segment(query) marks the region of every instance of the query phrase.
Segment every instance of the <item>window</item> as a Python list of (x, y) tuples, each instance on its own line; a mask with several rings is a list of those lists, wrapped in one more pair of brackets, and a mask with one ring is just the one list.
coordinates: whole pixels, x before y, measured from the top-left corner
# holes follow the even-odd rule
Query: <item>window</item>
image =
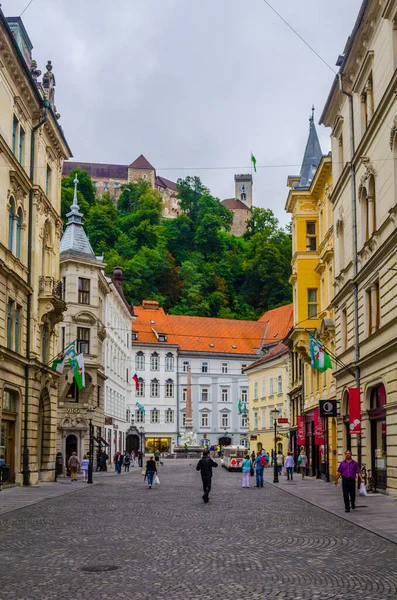
[(16, 246), (15, 253), (17, 258), (20, 259), (21, 255), (21, 233), (22, 217), (22, 213), (20, 208), (17, 213), (16, 222)]
[(137, 341), (138, 339), (138, 334), (136, 332), (132, 332), (131, 335), (131, 340), (133, 341)]
[(16, 155), (17, 147), (17, 138), (18, 122), (17, 118), (14, 115), (13, 120), (12, 139), (12, 151), (14, 155)]
[(243, 428), (247, 428), (248, 426), (248, 416), (244, 415), (242, 415), (241, 420), (241, 427)]
[(270, 396), (274, 394), (274, 382), (272, 376), (269, 380), (269, 388), (270, 386), (269, 392)]
[(264, 379), (262, 379), (262, 391), (261, 396), (262, 398), (266, 396), (266, 380)]
[(174, 423), (174, 411), (171, 409), (167, 409), (166, 412), (166, 423)]
[(186, 372), (187, 374), (190, 364), (190, 362), (188, 361), (184, 361), (183, 364), (183, 372)]
[(244, 369), (248, 366), (246, 365), (248, 364), (245, 363), (241, 364), (241, 373), (243, 373)]
[(48, 329), (46, 324), (45, 323), (42, 327), (42, 361), (45, 365), (46, 364), (48, 359)]
[(65, 338), (65, 327), (61, 327), (61, 346), (62, 350), (64, 349), (66, 345)]
[(100, 406), (101, 389), (101, 386), (98, 385), (97, 388), (97, 408), (101, 407)]
[(159, 383), (157, 379), (153, 379), (151, 382), (150, 393), (151, 397), (159, 397)]
[(318, 290), (315, 288), (309, 288), (308, 291), (308, 318), (316, 318), (316, 317), (318, 313), (317, 296)]
[(139, 409), (135, 411), (135, 419), (136, 423), (144, 423), (145, 421), (145, 414), (143, 410), (141, 409)]
[(241, 399), (243, 404), (248, 402), (248, 390), (246, 389), (242, 389), (241, 392)]
[(8, 247), (11, 252), (13, 251), (13, 239), (14, 219), (14, 215), (15, 211), (14, 207), (14, 203), (13, 199), (10, 199), (9, 206), (9, 226), (8, 243)]
[(108, 182), (104, 182), (104, 183), (103, 185), (105, 190), (107, 191), (109, 187), (109, 183)]
[(182, 402), (186, 403), (187, 399), (187, 388), (184, 388), (182, 391)]
[(7, 348), (10, 349), (12, 348), (12, 331), (13, 313), (14, 301), (10, 300), (8, 301), (7, 310)]
[(80, 353), (89, 354), (90, 348), (90, 328), (85, 328), (77, 327), (77, 353), (80, 354)]
[(277, 393), (282, 393), (282, 377), (280, 374), (277, 379)]
[(51, 169), (47, 164), (46, 175), (46, 194), (47, 198), (49, 198), (49, 194), (51, 190)]
[(19, 141), (19, 162), (22, 166), (23, 163), (24, 151), (25, 133), (21, 126), (20, 128)]
[(258, 429), (258, 411), (256, 410), (254, 410), (254, 429)]
[(78, 303), (83, 304), (89, 305), (90, 303), (90, 280), (85, 278), (78, 278)]
[(227, 413), (222, 413), (221, 416), (221, 426), (226, 428), (229, 427), (229, 414)]
[(224, 362), (222, 363), (221, 364), (221, 370), (222, 374), (227, 374), (228, 372), (228, 363)]
[(341, 313), (341, 338), (342, 350), (346, 350), (348, 343), (348, 325), (347, 314), (347, 310), (348, 309), (344, 308)]
[(173, 371), (174, 369), (174, 355), (171, 353), (167, 353), (165, 359), (165, 370), (168, 371)]
[(204, 373), (208, 373), (209, 367), (208, 363), (207, 361), (203, 361), (201, 364), (201, 372)]
[(15, 314), (15, 352), (19, 353), (20, 328), (20, 322), (21, 310), (22, 310), (21, 306), (17, 305), (16, 307)]
[(145, 356), (143, 352), (141, 351), (140, 351), (136, 353), (135, 362), (136, 371), (137, 370), (144, 370), (145, 368)]
[(158, 337), (158, 341), (161, 342), (166, 342), (167, 340), (167, 336), (164, 334), (159, 334)]
[(228, 390), (227, 388), (223, 388), (221, 391), (221, 401), (224, 402), (228, 402)]
[(261, 412), (261, 420), (262, 428), (265, 429), (266, 427), (266, 408), (263, 408)]
[(203, 402), (207, 402), (209, 398), (209, 392), (208, 388), (202, 388), (201, 391), (201, 401)]
[(307, 221), (306, 224), (306, 250), (309, 251), (316, 251), (317, 249), (316, 226), (316, 222), (312, 221)]
[(368, 335), (372, 335), (374, 333), (379, 330), (380, 324), (380, 317), (379, 294), (379, 281), (372, 283), (369, 289), (366, 290), (367, 302), (367, 311)]
[(186, 413), (182, 413), (182, 426), (185, 427), (186, 421)]
[(361, 110), (362, 120), (363, 134), (366, 129), (373, 115), (374, 111), (374, 106), (373, 83), (372, 74), (371, 72), (363, 88), (361, 95)]
[(209, 427), (209, 414), (207, 413), (202, 413), (201, 416), (201, 427)]
[(253, 391), (254, 395), (254, 400), (257, 400), (258, 398), (258, 382), (254, 382), (254, 387)]
[(159, 423), (160, 421), (160, 417), (159, 410), (157, 409), (152, 409), (150, 412), (150, 422), (153, 423)]
[(136, 390), (136, 396), (139, 397), (143, 397), (144, 395), (144, 380), (141, 378), (139, 378), (138, 381), (138, 386)]
[(65, 400), (68, 402), (78, 402), (79, 400), (79, 391), (74, 378), (67, 391)]
[(169, 398), (173, 397), (174, 395), (174, 385), (173, 380), (169, 379), (166, 382), (166, 397)]
[(274, 420), (272, 412), (273, 408), (269, 408), (269, 426), (270, 428), (274, 427)]
[(154, 371), (158, 371), (159, 369), (159, 355), (155, 352), (151, 354), (150, 363), (150, 370)]

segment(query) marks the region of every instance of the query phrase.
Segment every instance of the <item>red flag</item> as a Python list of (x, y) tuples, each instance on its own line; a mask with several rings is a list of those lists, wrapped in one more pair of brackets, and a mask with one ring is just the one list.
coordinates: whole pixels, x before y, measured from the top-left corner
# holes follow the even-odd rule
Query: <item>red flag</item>
[(298, 445), (301, 446), (305, 446), (306, 442), (305, 435), (305, 417), (303, 416), (299, 416), (297, 417), (298, 431)]
[(355, 434), (360, 435), (361, 433), (361, 422), (360, 399), (360, 388), (348, 388), (349, 406), (349, 419), (350, 423), (349, 426), (351, 435)]
[(325, 444), (324, 443), (324, 427), (323, 418), (321, 418), (319, 413), (319, 409), (318, 408), (314, 410), (314, 428), (315, 440), (315, 444), (320, 446)]
[(135, 373), (132, 379), (135, 381), (136, 386), (136, 390), (140, 389), (139, 388), (139, 379), (136, 373)]

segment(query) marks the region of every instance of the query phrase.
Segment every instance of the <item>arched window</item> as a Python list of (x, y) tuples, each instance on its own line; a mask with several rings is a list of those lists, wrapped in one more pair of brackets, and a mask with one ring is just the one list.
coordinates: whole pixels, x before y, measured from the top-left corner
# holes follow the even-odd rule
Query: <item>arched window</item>
[(174, 357), (173, 353), (170, 352), (166, 354), (165, 363), (165, 370), (168, 371), (173, 371), (174, 369)]
[(136, 365), (135, 363), (136, 370), (144, 370), (145, 368), (145, 356), (143, 352), (141, 351), (140, 351), (136, 353), (136, 360), (135, 358)]
[(20, 208), (17, 213), (16, 224), (16, 256), (19, 260), (21, 256), (21, 234), (22, 216), (22, 212)]
[(15, 207), (13, 199), (11, 197), (9, 204), (9, 228), (8, 243), (8, 247), (11, 252), (13, 251), (14, 231), (14, 221)]
[(369, 230), (369, 222), (368, 197), (366, 187), (362, 187), (360, 195), (361, 214), (362, 226), (361, 228), (362, 232), (362, 244), (369, 240), (370, 235)]
[(159, 369), (159, 356), (157, 352), (153, 352), (151, 355), (150, 362), (150, 370), (154, 371), (158, 371)]
[(376, 200), (375, 183), (375, 179), (373, 175), (370, 175), (368, 182), (368, 221), (369, 237), (376, 231)]
[(138, 382), (138, 386), (136, 390), (136, 396), (139, 397), (143, 397), (144, 395), (144, 382), (143, 378), (139, 378)]
[(166, 397), (169, 398), (173, 397), (174, 395), (174, 384), (172, 379), (168, 379), (166, 382)]
[(159, 382), (157, 379), (153, 379), (152, 381), (151, 379), (150, 393), (151, 397), (159, 397)]

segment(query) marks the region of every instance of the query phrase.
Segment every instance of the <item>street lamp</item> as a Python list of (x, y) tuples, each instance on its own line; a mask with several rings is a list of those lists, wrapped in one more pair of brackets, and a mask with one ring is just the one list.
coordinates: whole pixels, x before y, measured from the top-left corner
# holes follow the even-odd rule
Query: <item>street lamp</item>
[(91, 407), (86, 410), (90, 413), (89, 424), (89, 459), (87, 484), (93, 484), (93, 463), (94, 443), (94, 435), (93, 431), (94, 427), (92, 423), (92, 414), (95, 410), (95, 408)]
[(142, 464), (140, 465), (142, 468), (143, 464), (144, 448), (143, 442), (145, 430), (143, 426), (142, 425), (139, 429), (140, 434), (141, 438), (141, 456)]
[(279, 410), (275, 407), (273, 408), (271, 412), (273, 418), (274, 424), (274, 476), (273, 483), (279, 483), (278, 470), (277, 462), (276, 458), (277, 454), (277, 443), (276, 439), (277, 435), (277, 421), (279, 413)]

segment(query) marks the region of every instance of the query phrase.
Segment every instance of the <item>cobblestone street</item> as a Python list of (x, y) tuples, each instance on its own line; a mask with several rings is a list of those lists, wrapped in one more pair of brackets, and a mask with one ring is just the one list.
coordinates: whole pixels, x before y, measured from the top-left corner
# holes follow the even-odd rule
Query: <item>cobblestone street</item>
[(203, 504), (201, 482), (193, 460), (166, 461), (160, 473), (160, 488), (147, 489), (137, 468), (127, 475), (103, 477), (94, 487), (76, 483), (76, 491), (0, 516), (1, 546), (0, 575), (0, 600), (93, 599), (130, 598), (168, 600), (262, 600), (395, 599), (397, 595), (397, 546), (357, 526), (270, 485), (265, 485), (264, 489), (241, 489), (241, 474), (229, 473), (219, 467), (214, 473), (213, 490), (209, 504)]

